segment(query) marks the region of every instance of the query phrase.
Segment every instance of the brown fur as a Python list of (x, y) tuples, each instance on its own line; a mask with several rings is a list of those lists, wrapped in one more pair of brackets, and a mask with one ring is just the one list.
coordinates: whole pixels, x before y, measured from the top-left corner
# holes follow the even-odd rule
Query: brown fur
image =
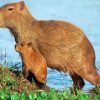
[[(76, 26), (70, 23), (62, 21), (58, 21), (54, 20), (46, 21), (37, 20), (34, 18), (32, 16), (27, 9), (27, 8), (24, 4), (24, 2), (20, 2), (18, 3), (14, 3), (5, 5), (0, 8), (0, 27), (6, 27), (11, 31), (12, 35), (14, 35), (16, 43), (17, 42), (27, 41), (25, 42), (31, 41), (33, 44), (33, 48), (34, 52), (41, 54), (46, 60), (48, 66), (53, 69), (57, 69), (59, 71), (68, 72), (71, 76), (75, 85), (84, 85), (84, 83), (83, 78), (95, 85), (100, 85), (100, 77), (97, 72), (96, 70), (95, 63), (95, 53), (93, 48), (91, 44), (87, 38), (82, 30)], [(13, 9), (12, 11), (6, 10), (10, 8), (13, 7)], [(23, 4), (23, 9), (21, 9), (21, 8)]]
[(44, 57), (37, 53), (33, 52), (32, 46), (31, 43), (21, 42), (23, 43), (17, 43), (16, 46), (16, 51), (20, 53), (23, 60), (24, 65), (25, 65), (23, 70), (25, 74), (26, 77), (28, 77), (30, 71), (32, 74), (34, 74), (34, 75), (39, 82), (41, 83), (45, 83), (46, 82), (47, 70), (46, 62), (44, 58)]

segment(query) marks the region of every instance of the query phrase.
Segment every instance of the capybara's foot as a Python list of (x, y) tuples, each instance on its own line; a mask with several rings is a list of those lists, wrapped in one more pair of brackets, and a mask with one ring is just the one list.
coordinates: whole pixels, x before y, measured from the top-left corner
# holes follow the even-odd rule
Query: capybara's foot
[(41, 83), (45, 84), (46, 80), (46, 73), (45, 75), (39, 74), (36, 75), (35, 73), (35, 77), (39, 83)]
[(39, 89), (45, 89), (43, 88), (47, 85), (43, 83), (39, 83), (38, 81), (37, 86)]
[(82, 89), (85, 84), (83, 78), (76, 74), (71, 74), (71, 77), (73, 81), (73, 87), (78, 89)]

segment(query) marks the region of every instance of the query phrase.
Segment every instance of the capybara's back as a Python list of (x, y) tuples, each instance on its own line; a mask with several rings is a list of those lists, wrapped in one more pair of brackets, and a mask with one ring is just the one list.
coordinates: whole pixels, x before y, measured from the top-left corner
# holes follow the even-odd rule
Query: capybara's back
[(18, 42), (26, 41), (27, 42), (31, 41), (33, 45), (33, 49), (34, 53), (37, 53), (44, 57), (46, 61), (48, 66), (53, 69), (56, 69), (60, 71), (67, 72), (69, 73), (75, 85), (82, 87), (84, 84), (83, 78), (95, 85), (100, 85), (100, 77), (97, 72), (96, 70), (95, 63), (95, 53), (93, 48), (91, 44), (87, 38), (82, 30), (76, 26), (70, 23), (63, 21), (58, 21), (54, 20), (48, 21), (42, 20), (44, 21), (38, 20), (32, 17), (24, 3), (25, 2), (18, 2), (20, 3), (16, 3), (8, 4), (0, 8), (0, 27), (5, 27), (9, 28), (9, 29), (14, 36), (15, 37), (15, 41)]

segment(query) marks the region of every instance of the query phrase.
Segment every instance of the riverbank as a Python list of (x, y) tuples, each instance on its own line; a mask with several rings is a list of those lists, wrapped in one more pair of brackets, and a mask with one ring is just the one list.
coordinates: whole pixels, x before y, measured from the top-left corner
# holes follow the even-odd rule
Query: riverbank
[(70, 90), (58, 91), (54, 89), (50, 89), (46, 86), (44, 90), (39, 90), (36, 86), (34, 82), (30, 83), (29, 81), (24, 78), (21, 72), (21, 71), (16, 70), (12, 68), (2, 67), (2, 65), (0, 65), (0, 100), (100, 100), (100, 89), (91, 94), (83, 92), (83, 91), (78, 90), (76, 94), (72, 93)]

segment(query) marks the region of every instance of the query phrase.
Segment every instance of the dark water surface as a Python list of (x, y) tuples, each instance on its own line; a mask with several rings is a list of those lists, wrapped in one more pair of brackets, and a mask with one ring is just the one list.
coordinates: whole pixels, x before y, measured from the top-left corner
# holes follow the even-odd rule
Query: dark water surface
[[(52, 19), (63, 20), (68, 21), (78, 26), (83, 29), (85, 33), (93, 45), (94, 48), (96, 53), (96, 65), (98, 69), (99, 74), (100, 72), (100, 0), (25, 0), (25, 1), (28, 6), (30, 10), (33, 15), (34, 16), (39, 19), (47, 19), (45, 20)], [(9, 63), (9, 65), (12, 61), (12, 63), (16, 63), (21, 61), (19, 56), (16, 52), (14, 48), (15, 42), (13, 37), (7, 29), (0, 29), (0, 63), (4, 63), (5, 61)], [(72, 81), (70, 77), (71, 76), (66, 75), (63, 73), (59, 73), (59, 72), (48, 69), (47, 85), (51, 87), (53, 87), (57, 89), (63, 89), (67, 87), (71, 87), (72, 85)], [(84, 90), (87, 91), (92, 88), (95, 87), (86, 81), (86, 86), (85, 84)], [(18, 0), (1, 0), (0, 2), (0, 6), (8, 2), (13, 2)], [(5, 57), (5, 53), (6, 51), (6, 55)]]

